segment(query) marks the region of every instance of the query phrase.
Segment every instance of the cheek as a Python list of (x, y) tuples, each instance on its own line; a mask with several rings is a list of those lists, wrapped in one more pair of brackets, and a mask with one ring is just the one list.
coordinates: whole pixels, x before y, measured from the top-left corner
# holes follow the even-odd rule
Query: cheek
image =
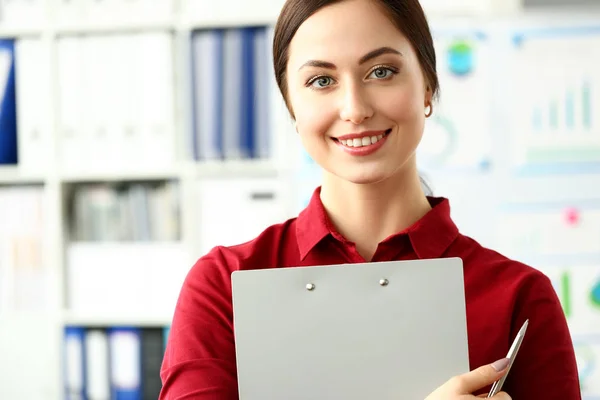
[(395, 90), (386, 97), (386, 101), (381, 103), (380, 111), (381, 109), (386, 116), (400, 125), (407, 125), (418, 124), (424, 118), (423, 97), (418, 91), (411, 88), (404, 88), (401, 90)]
[(299, 133), (303, 136), (312, 137), (321, 137), (327, 134), (336, 119), (336, 114), (333, 106), (330, 101), (323, 101), (314, 95), (299, 99), (294, 103), (298, 105), (295, 109), (296, 121)]

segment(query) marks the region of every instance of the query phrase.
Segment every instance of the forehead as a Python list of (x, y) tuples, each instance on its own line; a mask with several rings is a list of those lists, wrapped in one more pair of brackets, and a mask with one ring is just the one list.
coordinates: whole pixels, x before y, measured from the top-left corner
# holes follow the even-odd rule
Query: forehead
[(290, 44), (289, 55), (289, 63), (290, 67), (304, 63), (307, 59), (336, 60), (335, 62), (342, 62), (346, 60), (354, 62), (366, 53), (378, 47), (387, 46), (400, 50), (405, 54), (410, 46), (402, 33), (392, 22), (380, 4), (375, 0), (346, 0), (323, 8), (312, 15), (300, 26)]

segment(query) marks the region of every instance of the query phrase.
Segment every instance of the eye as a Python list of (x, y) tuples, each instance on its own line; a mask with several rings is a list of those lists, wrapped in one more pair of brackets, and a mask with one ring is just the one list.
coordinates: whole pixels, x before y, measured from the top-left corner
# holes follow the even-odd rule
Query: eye
[(329, 77), (325, 76), (318, 76), (313, 78), (308, 81), (307, 86), (312, 86), (313, 88), (320, 89), (324, 88), (332, 84), (333, 83), (333, 79)]
[(381, 66), (373, 70), (369, 76), (369, 77), (373, 77), (376, 79), (384, 79), (388, 78), (397, 73), (397, 70), (389, 67), (385, 67)]

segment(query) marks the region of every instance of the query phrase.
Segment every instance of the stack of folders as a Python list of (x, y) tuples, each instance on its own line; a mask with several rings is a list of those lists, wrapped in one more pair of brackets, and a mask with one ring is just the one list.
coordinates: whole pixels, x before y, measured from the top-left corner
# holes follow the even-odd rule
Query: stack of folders
[(242, 28), (203, 30), (194, 32), (192, 36), (193, 123), (194, 127), (191, 142), (196, 160), (207, 160), (224, 159), (228, 160), (262, 158), (270, 157), (271, 149), (270, 137), (272, 128), (269, 118), (270, 99), (274, 83), (271, 64), (271, 52), (269, 48), (271, 29), (263, 27), (248, 27)]
[(169, 242), (178, 241), (180, 237), (180, 207), (178, 183), (174, 181), (158, 182), (135, 182), (119, 184), (107, 183), (94, 183), (78, 185), (73, 189), (70, 220), (71, 239), (75, 241), (94, 242), (137, 242), (158, 241)]
[(123, 34), (66, 35), (60, 37), (57, 44), (58, 60), (58, 77), (60, 88), (58, 110), (58, 134), (61, 166), (67, 170), (82, 172), (88, 171), (161, 170), (172, 167), (175, 159), (175, 121), (173, 36), (168, 32), (136, 32)]
[(158, 398), (162, 386), (159, 373), (170, 328), (102, 327), (89, 328), (78, 326), (66, 326), (64, 336), (64, 352), (65, 356), (64, 375), (65, 399), (70, 400), (78, 399), (95, 400), (154, 400)]
[(17, 137), (16, 114), (15, 64), (15, 48), (14, 41), (10, 40), (0, 40), (0, 164), (17, 164)]
[(11, 186), (4, 188), (0, 188), (0, 315), (4, 313), (46, 311), (51, 304), (49, 291), (51, 278), (43, 253), (44, 245), (43, 235), (44, 231), (44, 189), (36, 186)]

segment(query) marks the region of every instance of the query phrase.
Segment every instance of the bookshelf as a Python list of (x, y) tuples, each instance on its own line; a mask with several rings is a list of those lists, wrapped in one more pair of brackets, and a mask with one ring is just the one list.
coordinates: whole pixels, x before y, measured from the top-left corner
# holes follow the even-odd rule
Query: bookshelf
[[(64, 330), (65, 326), (158, 328), (169, 326), (171, 319), (170, 309), (163, 307), (121, 308), (114, 304), (110, 308), (74, 310), (70, 306), (69, 262), (74, 251), (87, 252), (89, 261), (111, 253), (116, 258), (104, 260), (106, 265), (113, 264), (133, 251), (139, 254), (149, 253), (148, 262), (164, 253), (180, 260), (177, 273), (155, 267), (157, 280), (175, 275), (166, 304), (178, 293), (180, 279), (202, 253), (200, 216), (203, 202), (197, 193), (204, 184), (215, 182), (264, 181), (267, 189), (277, 185), (279, 195), (277, 217), (295, 215), (300, 206), (298, 200), (314, 187), (309, 183), (304, 187), (295, 181), (302, 160), (293, 126), (274, 86), (270, 88), (269, 118), (271, 146), (269, 158), (197, 161), (192, 154), (189, 137), (193, 130), (192, 86), (192, 32), (206, 29), (273, 26), (284, 0), (222, 0), (218, 2), (206, 0), (148, 0), (154, 6), (144, 6), (141, 0), (127, 2), (127, 8), (120, 8), (118, 0), (106, 0), (107, 10), (101, 10), (104, 3), (79, 0), (70, 2), (81, 9), (68, 8), (59, 0), (36, 0), (40, 6), (39, 17), (19, 24), (8, 18), (0, 20), (0, 39), (37, 40), (45, 50), (41, 64), (50, 78), (47, 86), (43, 86), (39, 109), (43, 111), (39, 124), (44, 130), (44, 142), (31, 154), (27, 165), (0, 165), (0, 187), (36, 186), (40, 189), (45, 212), (42, 229), (45, 282), (48, 302), (43, 309), (24, 312), (6, 311), (0, 313), (0, 354), (7, 359), (30, 367), (26, 373), (15, 374), (13, 364), (0, 362), (0, 376), (11, 378), (0, 385), (0, 398), (58, 400), (64, 398)], [(171, 58), (171, 78), (172, 112), (167, 119), (170, 127), (166, 135), (169, 154), (161, 159), (130, 164), (100, 160), (92, 166), (77, 167), (76, 163), (64, 165), (64, 134), (61, 130), (61, 93), (64, 89), (60, 82), (60, 44), (62, 39), (82, 36), (146, 34), (165, 33), (172, 39)], [(179, 234), (177, 240), (135, 243), (114, 241), (97, 242), (74, 242), (70, 232), (70, 197), (73, 190), (87, 184), (130, 185), (139, 182), (177, 182), (179, 213)], [(518, 11), (520, 2), (516, 0), (462, 1), (458, 9), (448, 9), (449, 2), (432, 0), (424, 3), (433, 19), (442, 19), (445, 15), (487, 18), (492, 15)], [(96, 287), (89, 281), (91, 292), (101, 285), (109, 285), (111, 274), (97, 275)], [(144, 292), (145, 300), (138, 304), (161, 303)], [(44, 164), (35, 163), (40, 155), (44, 157)], [(125, 293), (127, 287), (120, 286), (120, 292)]]
[[(198, 248), (198, 188), (204, 182), (252, 179), (283, 182), (292, 190), (294, 185), (289, 177), (295, 167), (285, 147), (290, 145), (285, 137), (294, 133), (283, 103), (277, 104), (275, 86), (271, 87), (273, 115), (269, 122), (273, 136), (270, 158), (197, 161), (189, 148), (189, 135), (193, 130), (191, 101), (191, 35), (196, 30), (272, 25), (282, 3), (265, 1), (248, 9), (249, 2), (238, 2), (238, 15), (226, 14), (227, 8), (206, 12), (207, 3), (163, 0), (126, 2), (128, 10), (120, 9), (116, 1), (104, 2), (113, 9), (100, 10), (103, 3), (75, 1), (70, 4), (81, 9), (69, 9), (58, 0), (36, 0), (39, 7), (35, 21), (26, 21), (8, 17), (26, 14), (22, 9), (15, 13), (13, 2), (1, 6), (12, 7), (0, 21), (0, 38), (36, 44), (44, 48), (37, 60), (49, 79), (37, 88), (38, 118), (36, 127), (28, 121), (18, 124), (19, 158), (17, 165), (0, 165), (0, 188), (36, 187), (43, 205), (44, 218), (41, 228), (43, 262), (39, 266), (44, 288), (44, 305), (36, 308), (10, 307), (0, 308), (0, 352), (5, 360), (29, 366), (27, 374), (15, 373), (14, 366), (4, 363), (0, 367), (0, 375), (11, 378), (2, 384), (1, 398), (58, 400), (64, 398), (67, 356), (65, 352), (65, 327), (96, 328), (136, 327), (140, 329), (165, 328), (170, 325), (174, 301), (186, 272), (200, 255)], [(92, 37), (163, 34), (170, 39), (169, 78), (170, 113), (165, 121), (172, 127), (166, 130), (166, 141), (155, 148), (155, 156), (136, 163), (123, 163), (117, 158), (109, 158), (119, 145), (102, 153), (95, 163), (65, 162), (65, 156), (79, 151), (65, 148), (63, 99), (60, 94), (66, 90), (61, 80), (61, 56), (63, 39)], [(72, 193), (85, 185), (126, 186), (150, 182), (174, 182), (177, 187), (179, 233), (173, 241), (76, 241), (72, 233)], [(148, 275), (149, 267), (152, 272), (144, 284), (155, 288), (168, 285), (168, 295), (156, 296), (141, 286), (131, 289), (141, 275)], [(108, 306), (108, 291), (119, 294), (126, 300), (130, 290), (137, 299), (129, 298), (131, 307), (119, 302)], [(125, 272), (124, 257), (136, 255), (143, 261), (137, 264), (137, 272)], [(93, 274), (86, 268), (105, 254), (104, 267), (96, 265)], [(87, 162), (102, 149), (94, 146), (87, 149)], [(37, 138), (41, 131), (42, 142), (20, 138), (28, 133)], [(98, 200), (98, 205), (110, 198), (109, 192), (95, 193), (106, 198)], [(71, 306), (75, 297), (81, 305), (89, 304), (87, 308)], [(111, 283), (112, 275), (118, 275), (121, 283)], [(160, 150), (169, 148), (168, 155), (161, 157)], [(146, 151), (147, 144), (140, 141), (141, 151)], [(90, 278), (73, 282), (74, 276)], [(86, 115), (90, 110), (81, 108), (80, 112)], [(163, 268), (167, 261), (176, 265)], [(291, 207), (286, 216), (294, 215)]]

